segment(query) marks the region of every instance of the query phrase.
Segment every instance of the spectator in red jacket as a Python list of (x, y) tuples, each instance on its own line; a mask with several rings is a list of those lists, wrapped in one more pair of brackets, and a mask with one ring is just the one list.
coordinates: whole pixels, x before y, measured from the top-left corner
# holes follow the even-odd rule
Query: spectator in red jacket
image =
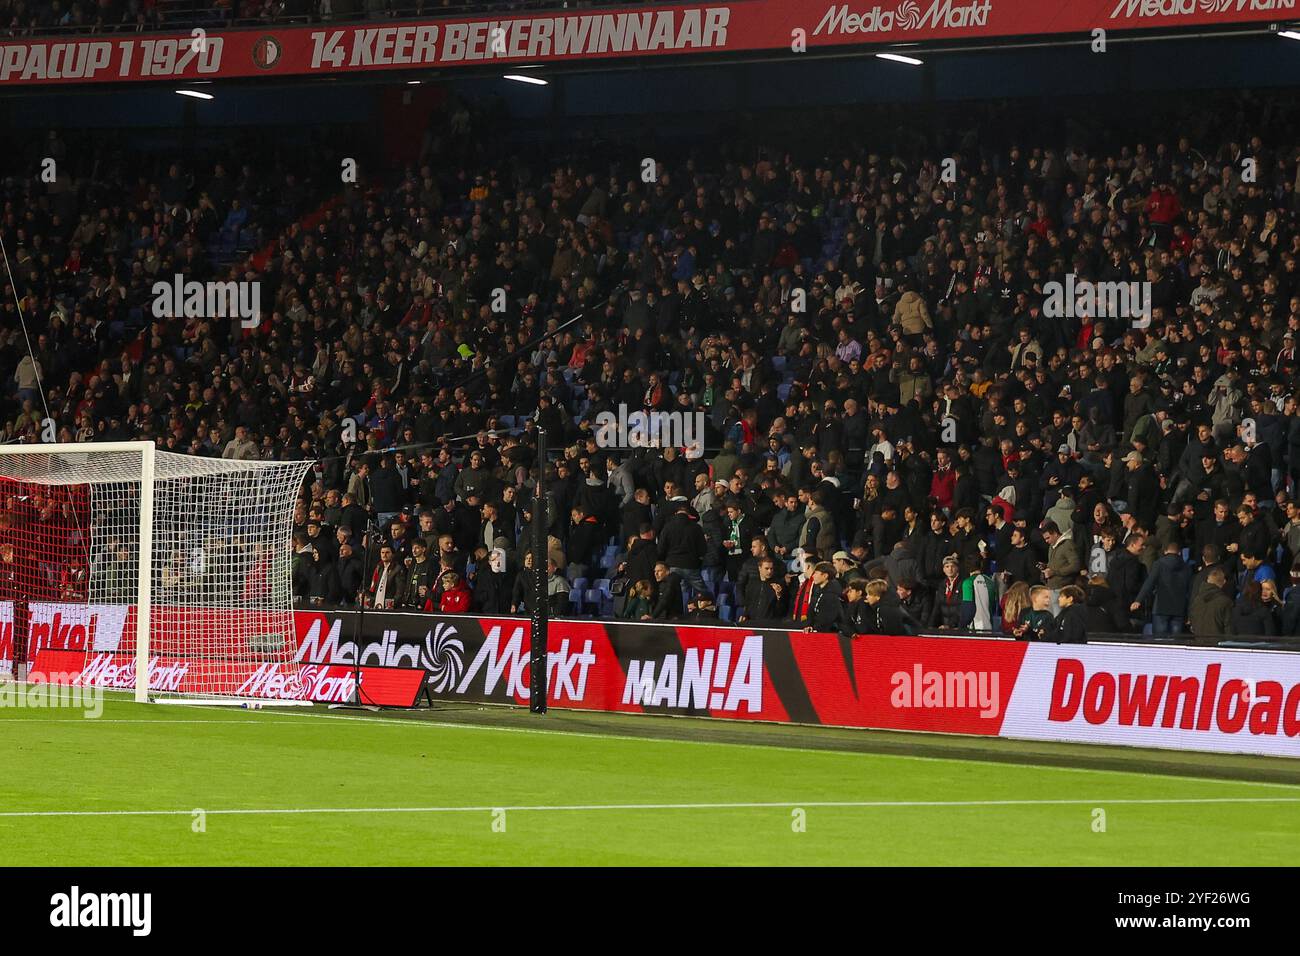
[(1181, 204), (1174, 189), (1168, 184), (1164, 183), (1154, 188), (1148, 198), (1145, 207), (1149, 220), (1162, 242), (1166, 242), (1171, 238), (1173, 222), (1183, 214)]
[(948, 509), (952, 508), (956, 489), (957, 476), (955, 471), (952, 467), (951, 457), (948, 451), (940, 448), (936, 456), (936, 467), (931, 480), (930, 491), (930, 496), (939, 508)]
[(466, 613), (470, 610), (472, 596), (471, 592), (459, 575), (454, 572), (445, 572), (441, 578), (442, 588), (438, 606), (438, 610), (444, 613)]

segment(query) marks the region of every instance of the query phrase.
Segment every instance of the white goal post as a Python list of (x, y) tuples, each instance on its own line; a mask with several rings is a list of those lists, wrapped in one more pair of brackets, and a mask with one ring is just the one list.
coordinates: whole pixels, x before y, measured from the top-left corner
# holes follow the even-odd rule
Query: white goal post
[[(298, 670), (294, 658), (292, 591), (292, 527), (294, 507), (311, 461), (249, 461), (181, 455), (156, 449), (153, 442), (103, 442), (97, 443), (0, 445), (0, 613), (8, 613), (24, 650), (15, 645), (14, 672), (30, 663), (40, 679), (44, 669), (76, 670), (77, 679), (96, 686), (126, 686), (133, 676), (135, 699), (141, 703), (176, 695), (189, 703), (205, 699), (229, 704), (249, 695), (264, 703), (294, 702)], [(248, 689), (275, 687), (274, 700)]]

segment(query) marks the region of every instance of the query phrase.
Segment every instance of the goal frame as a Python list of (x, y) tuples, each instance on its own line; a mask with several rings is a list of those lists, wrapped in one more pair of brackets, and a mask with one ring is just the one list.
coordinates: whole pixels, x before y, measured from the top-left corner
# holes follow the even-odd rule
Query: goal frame
[(141, 454), (139, 544), (137, 565), (135, 683), (134, 698), (137, 703), (149, 703), (148, 669), (151, 614), (151, 598), (153, 538), (153, 512), (156, 445), (150, 441), (128, 441), (124, 442), (50, 443), (0, 445), (0, 457), (63, 454), (89, 455), (99, 452), (137, 452)]

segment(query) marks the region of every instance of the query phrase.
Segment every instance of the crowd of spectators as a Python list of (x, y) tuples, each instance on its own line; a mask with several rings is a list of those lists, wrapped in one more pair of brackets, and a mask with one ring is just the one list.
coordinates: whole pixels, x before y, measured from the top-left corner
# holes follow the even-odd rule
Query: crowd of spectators
[[(1275, 107), (1269, 117), (1224, 115), (1216, 134), (1197, 142), (1175, 134), (1097, 148), (1052, 141), (1003, 147), (969, 136), (943, 152), (887, 151), (862, 142), (805, 159), (780, 149), (702, 144), (688, 160), (660, 160), (647, 184), (638, 150), (612, 165), (575, 158), (535, 169), (522, 157), (460, 165), (432, 158), (381, 185), (334, 188), (230, 169), (168, 170), (161, 182), (82, 183), (54, 196), (32, 181), (6, 181), (3, 235), (33, 333), (30, 358), (7, 293), (0, 371), (10, 383), (5, 438), (38, 440), (46, 410), (64, 440), (151, 438), (170, 451), (239, 458), (308, 458), (318, 461), (294, 518), (294, 589), (300, 602), (492, 613), (531, 612), (529, 537), (538, 522), (546, 531), (551, 611), (656, 620), (740, 621), (854, 634), (993, 628), (1027, 639), (1081, 640), (1086, 631), (1274, 635), (1300, 632), (1300, 416), (1296, 415), (1300, 289), (1296, 146), (1275, 139), (1289, 114)], [(153, 318), (150, 284), (171, 274), (261, 281), (264, 316), (255, 329), (216, 319)], [(593, 422), (618, 408), (704, 414), (706, 448), (610, 449)], [(1126, 315), (1045, 315), (1048, 283), (1084, 280), (1151, 283), (1149, 325)], [(267, 232), (268, 250), (222, 262), (211, 253), (271, 201), (318, 213)], [(538, 461), (537, 429), (545, 428), (554, 457)], [(548, 498), (533, 501), (537, 469), (546, 469)]]

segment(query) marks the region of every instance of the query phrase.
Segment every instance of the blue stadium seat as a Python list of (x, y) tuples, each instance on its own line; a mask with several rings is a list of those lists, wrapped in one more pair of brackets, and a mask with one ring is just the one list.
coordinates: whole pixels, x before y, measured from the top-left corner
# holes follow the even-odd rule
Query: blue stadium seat
[(787, 401), (791, 390), (791, 383), (783, 382), (777, 386), (777, 398), (783, 403)]
[(600, 578), (592, 582), (592, 587), (603, 595), (612, 597), (611, 580), (607, 578)]
[(718, 615), (720, 620), (728, 623), (732, 622), (734, 618), (733, 613), (733, 608), (727, 605), (718, 605)]
[(778, 374), (782, 374), (786, 367), (787, 361), (785, 356), (778, 355), (771, 358), (774, 371)]
[[(585, 590), (583, 603), (584, 609), (587, 613), (598, 613), (602, 610), (603, 596), (599, 590), (592, 588)], [(612, 609), (612, 598), (610, 604)]]

